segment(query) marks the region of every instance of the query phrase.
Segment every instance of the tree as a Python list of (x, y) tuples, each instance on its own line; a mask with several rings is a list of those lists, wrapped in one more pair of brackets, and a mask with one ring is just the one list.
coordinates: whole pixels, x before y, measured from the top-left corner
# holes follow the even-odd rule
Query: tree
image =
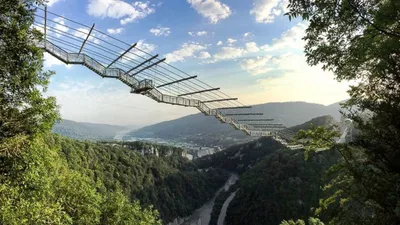
[(35, 10), (35, 3), (41, 3), (42, 1), (27, 0), (23, 1), (17, 0), (0, 0), (0, 106), (0, 141), (19, 135), (26, 135), (31, 136), (37, 133), (49, 130), (53, 125), (54, 121), (59, 117), (56, 108), (55, 98), (51, 97), (44, 97), (43, 93), (46, 89), (49, 82), (49, 78), (54, 72), (42, 72), (43, 60), (43, 52), (40, 48), (36, 47), (36, 42), (41, 39), (41, 33), (32, 28)]
[[(289, 0), (289, 19), (299, 16), (308, 21), (309, 25), (304, 38), (306, 42), (305, 50), (307, 61), (310, 65), (322, 65), (322, 68), (333, 72), (338, 80), (357, 81), (349, 90), (350, 98), (343, 106), (349, 111), (343, 113), (354, 122), (355, 126), (360, 132), (356, 140), (350, 145), (333, 145), (342, 153), (343, 163), (337, 166), (332, 170), (338, 173), (329, 186), (334, 185), (336, 190), (332, 196), (322, 201), (322, 209), (326, 209), (328, 205), (338, 203), (340, 207), (332, 221), (336, 224), (400, 224), (400, 214), (398, 208), (400, 204), (400, 175), (400, 117), (400, 58), (400, 0)], [(311, 137), (319, 138), (309, 133)]]
[(152, 207), (142, 209), (139, 202), (130, 203), (121, 190), (118, 189), (114, 192), (108, 193), (103, 204), (103, 212), (101, 220), (101, 224), (114, 225), (122, 224), (143, 225), (161, 225), (161, 222), (158, 218), (158, 212), (152, 209)]
[[(306, 224), (303, 220), (299, 220), (295, 221), (291, 220), (287, 221), (285, 220), (279, 225), (306, 225)], [(323, 221), (322, 223), (318, 218), (309, 218), (308, 223), (308, 225), (324, 225)]]

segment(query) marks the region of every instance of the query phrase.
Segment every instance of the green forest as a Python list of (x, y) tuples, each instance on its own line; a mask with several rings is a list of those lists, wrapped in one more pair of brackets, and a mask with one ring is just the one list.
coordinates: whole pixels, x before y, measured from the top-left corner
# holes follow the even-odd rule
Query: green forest
[[(290, 150), (271, 138), (261, 138), (255, 141), (231, 147), (223, 151), (197, 159), (193, 162), (200, 168), (221, 168), (240, 175), (240, 181), (231, 187), (228, 192), (223, 191), (217, 196), (211, 217), (210, 224), (216, 224), (221, 207), (232, 191), (238, 190), (235, 197), (229, 206), (226, 220), (226, 224), (278, 224), (284, 220), (293, 218), (306, 219), (314, 215), (312, 208), (318, 207), (319, 200), (328, 194), (324, 192), (322, 188), (329, 179), (329, 168), (339, 162), (341, 158), (340, 153), (334, 150), (315, 153), (310, 153), (309, 160), (305, 160), (305, 156), (302, 150)], [(321, 218), (328, 218), (331, 212), (326, 212)], [(330, 126), (329, 119), (325, 124), (321, 123), (320, 125)]]
[[(105, 189), (113, 191), (121, 189), (131, 202), (139, 200), (142, 205), (149, 206), (153, 205), (158, 211), (163, 222), (170, 222), (175, 218), (188, 216), (192, 212), (214, 196), (214, 194), (225, 182), (228, 177), (228, 173), (221, 170), (215, 169), (201, 172), (189, 161), (181, 156), (183, 150), (179, 148), (140, 142), (125, 143), (124, 146), (128, 145), (134, 148), (125, 148), (115, 145), (99, 143), (81, 142), (59, 136), (55, 136), (50, 143), (61, 147), (61, 154), (67, 161), (70, 168), (87, 176), (95, 182), (103, 181)], [(160, 157), (153, 155), (140, 156), (135, 150), (144, 148), (145, 146), (155, 148), (160, 152)]]
[(226, 223), (234, 225), (257, 224), (278, 224), (284, 219), (289, 219), (293, 218), (306, 219), (313, 215), (310, 208), (318, 206), (319, 199), (325, 196), (320, 186), (323, 186), (326, 175), (324, 171), (338, 161), (339, 157), (339, 153), (328, 151), (316, 154), (308, 161), (304, 161), (304, 155), (302, 151), (296, 151), (283, 149), (274, 152), (265, 157), (251, 169), (242, 174), (240, 178), (239, 189), (234, 199), (229, 205), (227, 219)]
[[(330, 117), (317, 118), (311, 122), (318, 126), (295, 126), (296, 139), (305, 145), (304, 151), (289, 149), (271, 138), (262, 138), (243, 144), (234, 146), (210, 156), (203, 157), (191, 162), (182, 157), (183, 149), (140, 143), (124, 143), (79, 141), (53, 134), (51, 130), (60, 117), (56, 99), (45, 94), (53, 71), (43, 71), (43, 50), (35, 46), (44, 36), (32, 27), (36, 5), (44, 2), (40, 0), (0, 0), (0, 224), (122, 224), (145, 225), (165, 224), (178, 217), (185, 217), (213, 197), (232, 172), (240, 174), (240, 181), (229, 190), (236, 191), (236, 196), (229, 206), (226, 220), (227, 224), (276, 224), (289, 225), (304, 224), (373, 225), (400, 224), (400, 106), (400, 0), (342, 0), (289, 0), (287, 15), (289, 20), (305, 19), (308, 27), (305, 32), (305, 53), (309, 66), (321, 66), (324, 70), (332, 72), (337, 80), (355, 82), (348, 92), (351, 98), (342, 105), (346, 110), (341, 113), (354, 124), (357, 134), (350, 143), (336, 143), (337, 132), (329, 127), (317, 125), (335, 123)], [(212, 214), (213, 224), (228, 192), (220, 192)], [(159, 149), (159, 156), (152, 154), (142, 156), (136, 150), (153, 147)]]

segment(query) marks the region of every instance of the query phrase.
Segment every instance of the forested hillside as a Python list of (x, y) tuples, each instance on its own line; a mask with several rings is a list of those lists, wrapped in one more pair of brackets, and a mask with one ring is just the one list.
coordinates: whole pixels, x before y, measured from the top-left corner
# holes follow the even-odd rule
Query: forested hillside
[[(155, 209), (159, 211), (160, 216), (164, 223), (169, 222), (178, 217), (184, 217), (190, 214), (213, 196), (217, 189), (223, 185), (228, 177), (228, 173), (218, 170), (210, 170), (207, 172), (199, 172), (196, 167), (185, 158), (181, 157), (182, 149), (172, 147), (153, 145), (162, 152), (167, 152), (168, 149), (172, 154), (160, 154), (160, 157), (153, 155), (142, 156), (134, 150), (106, 144), (76, 141), (58, 136), (51, 138), (55, 145), (61, 146), (61, 153), (66, 160), (70, 168), (86, 175), (95, 181), (102, 180), (106, 189), (113, 191), (121, 188), (123, 191), (132, 201), (139, 200), (142, 205), (147, 206), (153, 205)], [(146, 143), (137, 143), (138, 149), (143, 148), (143, 144), (150, 145)]]
[(53, 132), (64, 136), (80, 140), (112, 140), (117, 133), (121, 131), (128, 130), (128, 127), (112, 125), (91, 123), (77, 122), (71, 120), (67, 120), (63, 119), (55, 124), (52, 129)]
[[(340, 159), (339, 153), (335, 151), (327, 151), (313, 154), (307, 162), (303, 150), (291, 150), (287, 148), (271, 138), (266, 137), (247, 143), (233, 146), (221, 152), (194, 160), (194, 163), (201, 168), (217, 168), (224, 169), (231, 172), (240, 173), (240, 178), (239, 183), (230, 191), (232, 192), (238, 189), (236, 196), (229, 206), (225, 224), (259, 224), (268, 225), (279, 224), (283, 219), (299, 218), (306, 219), (312, 215), (311, 207), (318, 207), (319, 199), (323, 197), (323, 192), (322, 187), (327, 180), (325, 176), (327, 170)], [(212, 221), (215, 222), (217, 217), (215, 210), (219, 211), (221, 206), (229, 195), (228, 193), (218, 195), (218, 204), (214, 206)], [(310, 120), (314, 122), (320, 121), (332, 122), (329, 116)]]
[(272, 225), (279, 224), (282, 220), (294, 218), (305, 219), (313, 215), (311, 208), (318, 207), (319, 200), (324, 194), (322, 188), (327, 179), (325, 177), (327, 169), (339, 160), (339, 154), (334, 151), (326, 151), (313, 155), (310, 160), (304, 161), (304, 152), (296, 150), (281, 149), (271, 153), (265, 157), (252, 168), (241, 175), (237, 193), (235, 197), (229, 206), (226, 220), (226, 224), (235, 225)]

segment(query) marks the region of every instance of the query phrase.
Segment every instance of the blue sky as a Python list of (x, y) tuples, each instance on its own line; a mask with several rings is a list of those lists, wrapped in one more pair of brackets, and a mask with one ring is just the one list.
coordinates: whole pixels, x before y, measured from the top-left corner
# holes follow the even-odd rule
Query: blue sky
[[(166, 56), (168, 61), (175, 66), (189, 73), (198, 75), (200, 79), (215, 86), (221, 87), (223, 91), (247, 104), (256, 104), (270, 102), (301, 101), (330, 104), (347, 98), (348, 84), (335, 82), (331, 73), (322, 71), (319, 67), (310, 67), (306, 64), (303, 51), (304, 43), (301, 39), (308, 24), (299, 20), (290, 21), (283, 15), (286, 9), (287, 0), (152, 0), (148, 1), (116, 0), (49, 0), (48, 10), (88, 25), (96, 23), (96, 29), (104, 31), (128, 43), (140, 42), (141, 47), (155, 54)], [(159, 104), (145, 97), (129, 94), (129, 89), (117, 81), (101, 79), (91, 71), (81, 66), (67, 66), (46, 54), (45, 69), (51, 69), (57, 73), (52, 79), (48, 94), (56, 96), (63, 118), (79, 121), (141, 126), (172, 119), (198, 112), (194, 109)]]

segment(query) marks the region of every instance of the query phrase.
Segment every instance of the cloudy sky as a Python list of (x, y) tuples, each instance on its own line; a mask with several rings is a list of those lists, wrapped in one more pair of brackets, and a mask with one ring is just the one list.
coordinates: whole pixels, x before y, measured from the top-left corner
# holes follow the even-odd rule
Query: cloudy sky
[[(335, 82), (331, 73), (322, 71), (319, 67), (310, 67), (306, 64), (303, 51), (304, 43), (301, 39), (307, 24), (299, 20), (290, 21), (284, 16), (287, 0), (153, 0), (146, 1), (117, 0), (49, 0), (47, 10), (89, 25), (96, 23), (96, 28), (129, 43), (137, 42), (148, 51), (166, 57), (171, 64), (189, 73), (198, 75), (200, 79), (222, 90), (231, 96), (238, 97), (241, 102), (247, 104), (256, 104), (270, 102), (303, 101), (323, 104), (327, 105), (347, 98), (348, 84)], [(118, 81), (103, 79), (84, 67), (80, 66), (66, 66), (49, 55), (45, 55), (45, 68), (56, 71), (49, 89), (49, 95), (56, 96), (63, 118), (79, 121), (126, 125), (146, 125), (176, 118), (198, 112), (194, 109), (160, 104), (140, 95), (129, 94), (129, 89)]]

